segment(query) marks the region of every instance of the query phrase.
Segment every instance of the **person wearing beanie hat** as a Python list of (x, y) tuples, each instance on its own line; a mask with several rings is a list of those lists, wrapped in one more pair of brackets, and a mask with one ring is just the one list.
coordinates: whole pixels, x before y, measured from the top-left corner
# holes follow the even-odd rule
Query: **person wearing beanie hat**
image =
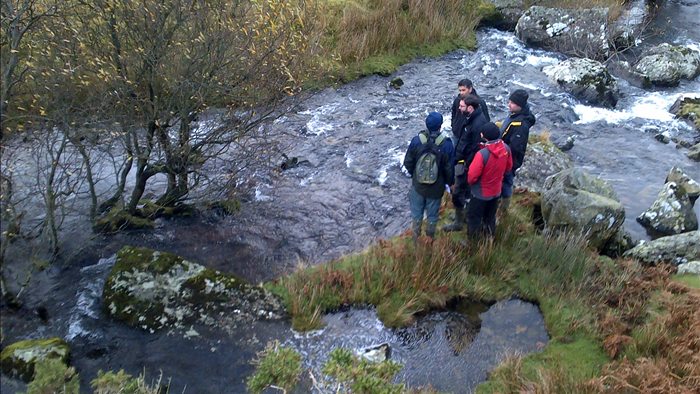
[(530, 128), (535, 124), (536, 120), (530, 109), (528, 102), (529, 94), (524, 89), (516, 89), (509, 97), (508, 107), (510, 114), (503, 122), (500, 129), (502, 141), (511, 148), (513, 159), (513, 168), (504, 174), (501, 198), (499, 210), (503, 212), (507, 212), (513, 191), (514, 178), (517, 170), (523, 163), (528, 141)]
[(478, 98), (472, 95), (468, 95), (460, 100), (460, 110), (464, 115), (466, 120), (455, 149), (455, 186), (452, 193), (452, 201), (455, 208), (454, 218), (452, 222), (442, 227), (443, 231), (461, 231), (466, 217), (466, 206), (471, 196), (469, 184), (467, 182), (467, 172), (470, 164), (476, 153), (479, 149), (479, 143), (481, 140), (480, 130), (487, 122), (479, 102)]
[(518, 89), (518, 90), (513, 91), (509, 97), (509, 101), (515, 104), (521, 108), (525, 107), (527, 105), (527, 101), (529, 97), (529, 95), (526, 91), (522, 89)]
[[(454, 184), (454, 150), (452, 142), (448, 137), (440, 133), (443, 120), (442, 114), (432, 111), (425, 120), (427, 131), (422, 131), (412, 139), (409, 146), (404, 159), (404, 166), (412, 178), (412, 182), (410, 198), (413, 238), (416, 243), (421, 233), (421, 229), (424, 215), (427, 215), (428, 222), (426, 232), (430, 238), (434, 238), (438, 220), (441, 201), (446, 188)], [(432, 168), (438, 168), (434, 173)], [(435, 167), (428, 165), (434, 163)]]
[(441, 114), (437, 112), (431, 112), (427, 117), (425, 121), (427, 129), (430, 133), (434, 133), (440, 131), (443, 122), (443, 118)]
[(490, 122), (488, 123), (482, 127), (481, 134), (485, 141), (494, 141), (500, 139), (500, 129), (494, 123)]
[(451, 121), (452, 131), (454, 136), (453, 143), (456, 144), (466, 123), (466, 116), (459, 110), (460, 100), (469, 95), (475, 96), (479, 101), (479, 106), (482, 110), (482, 112), (487, 122), (491, 120), (490, 119), (486, 102), (479, 96), (470, 79), (464, 78), (458, 82), (458, 94), (455, 98), (451, 110), (452, 117)]
[(510, 149), (500, 138), (500, 131), (494, 123), (488, 123), (481, 128), (481, 137), (488, 142), (481, 144), (482, 149), (477, 152), (469, 168), (468, 175), (468, 182), (471, 188), (472, 197), (469, 203), (467, 220), (468, 234), (472, 236), (478, 236), (483, 233), (491, 237), (495, 236), (496, 214), (502, 189), (502, 182), (505, 173), (513, 168), (513, 157)]

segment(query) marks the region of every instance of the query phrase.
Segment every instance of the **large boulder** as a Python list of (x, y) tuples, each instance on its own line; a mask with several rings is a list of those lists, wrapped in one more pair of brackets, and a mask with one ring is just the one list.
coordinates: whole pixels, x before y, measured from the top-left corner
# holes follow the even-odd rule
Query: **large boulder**
[(693, 179), (680, 168), (675, 165), (670, 171), (664, 183), (674, 182), (683, 188), (688, 196), (693, 205), (700, 195), (700, 184)]
[(598, 105), (610, 108), (614, 108), (620, 96), (619, 86), (616, 80), (600, 62), (594, 60), (583, 58), (571, 58), (557, 64), (544, 67), (542, 70), (549, 78), (554, 83), (558, 85), (578, 99), (586, 103), (593, 105)]
[(103, 309), (108, 315), (129, 325), (153, 331), (165, 327), (183, 328), (186, 324), (199, 323), (209, 325), (235, 326), (239, 322), (251, 321), (255, 319), (276, 319), (285, 315), (285, 310), (279, 298), (261, 287), (252, 285), (241, 279), (202, 266), (185, 260), (178, 256), (148, 249), (126, 246), (117, 253), (117, 260), (105, 284), (103, 296)]
[(548, 141), (539, 141), (537, 135), (531, 135), (529, 139), (530, 141), (527, 147), (523, 164), (518, 170), (517, 177), (515, 177), (515, 186), (520, 187), (525, 187), (533, 191), (542, 191), (546, 178), (566, 169), (574, 168), (574, 164), (567, 154), (563, 152), (552, 143)]
[(657, 239), (652, 241), (641, 243), (625, 253), (624, 257), (633, 257), (646, 264), (670, 263), (676, 265), (685, 264), (689, 262), (700, 260), (700, 231), (687, 232), (687, 233), (663, 237)]
[(34, 372), (36, 362), (42, 360), (59, 361), (68, 364), (70, 356), (70, 349), (68, 344), (60, 338), (49, 338), (51, 339), (27, 340), (14, 343), (3, 349), (0, 355), (0, 362), (3, 374), (12, 377), (16, 377), (24, 380), (28, 382), (32, 379)]
[(650, 229), (659, 234), (670, 235), (678, 234), (698, 229), (698, 220), (689, 197), (684, 188), (675, 182), (667, 182), (659, 192), (656, 199), (650, 208), (640, 214), (636, 219), (641, 224), (646, 228)]
[(487, 0), (487, 3), (491, 6), (484, 15), (480, 21), (481, 26), (493, 27), (502, 30), (513, 31), (524, 12), (525, 8), (522, 0)]
[(573, 168), (559, 173), (547, 178), (542, 195), (542, 213), (546, 228), (554, 232), (570, 232), (576, 234), (584, 234), (590, 245), (598, 249), (603, 249), (616, 234), (624, 222), (625, 216), (624, 207), (619, 201), (613, 189), (605, 180), (591, 175), (579, 168)]
[(634, 66), (634, 71), (646, 77), (650, 84), (660, 86), (676, 86), (680, 83), (681, 77), (692, 80), (700, 74), (700, 52), (694, 50), (690, 48), (681, 46), (674, 46), (664, 43), (645, 51)]
[(596, 59), (603, 59), (607, 57), (609, 48), (606, 31), (609, 11), (607, 8), (581, 9), (558, 9), (539, 6), (532, 6), (522, 15), (517, 24), (515, 31), (517, 36), (530, 45), (542, 47), (561, 52), (568, 55)]
[(555, 233), (568, 232), (575, 234), (584, 234), (589, 244), (597, 249), (603, 249), (610, 239), (614, 236), (625, 220), (625, 210), (611, 186), (603, 179), (593, 176), (579, 168), (574, 168), (558, 173), (546, 179), (542, 196), (542, 215), (546, 228)]

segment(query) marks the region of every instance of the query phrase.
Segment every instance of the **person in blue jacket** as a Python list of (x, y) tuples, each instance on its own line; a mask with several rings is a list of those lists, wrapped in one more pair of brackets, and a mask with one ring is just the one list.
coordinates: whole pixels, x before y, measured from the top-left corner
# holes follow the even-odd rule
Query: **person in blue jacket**
[[(428, 223), (426, 229), (426, 233), (430, 238), (434, 238), (439, 215), (439, 210), (442, 197), (446, 189), (454, 183), (454, 148), (450, 138), (440, 133), (444, 117), (438, 112), (431, 112), (427, 117), (425, 122), (427, 131), (422, 131), (411, 140), (404, 161), (404, 166), (412, 178), (412, 185), (410, 198), (413, 238), (415, 242), (420, 235), (424, 214), (427, 215)], [(419, 175), (421, 157), (430, 149), (434, 149), (436, 163), (438, 170), (432, 179), (425, 179), (423, 175)]]

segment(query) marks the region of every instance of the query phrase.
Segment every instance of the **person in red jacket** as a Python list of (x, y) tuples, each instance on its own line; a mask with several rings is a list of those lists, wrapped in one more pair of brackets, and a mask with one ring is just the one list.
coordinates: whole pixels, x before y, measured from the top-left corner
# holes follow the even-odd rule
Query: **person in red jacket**
[(478, 151), (469, 167), (467, 182), (470, 186), (472, 197), (468, 209), (468, 235), (477, 235), (483, 232), (492, 237), (495, 235), (496, 214), (498, 207), (498, 200), (501, 194), (504, 174), (513, 168), (513, 157), (510, 149), (500, 138), (500, 130), (494, 123), (490, 122), (481, 127), (481, 137), (487, 142), (480, 144), (482, 149)]

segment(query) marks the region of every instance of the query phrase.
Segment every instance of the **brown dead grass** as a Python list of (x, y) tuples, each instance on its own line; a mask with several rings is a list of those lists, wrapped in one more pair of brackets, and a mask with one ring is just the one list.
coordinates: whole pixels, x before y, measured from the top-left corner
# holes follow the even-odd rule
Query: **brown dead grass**
[[(604, 367), (601, 377), (590, 382), (591, 386), (596, 388), (598, 392), (613, 393), (671, 394), (700, 393), (700, 290), (669, 280), (670, 267), (660, 266), (645, 269), (642, 274), (634, 278), (618, 293), (608, 292), (606, 301), (609, 309), (602, 318), (601, 331), (607, 335), (604, 345), (609, 355), (614, 358), (623, 355), (621, 359)], [(645, 309), (643, 314), (642, 306), (659, 305), (652, 310)]]

